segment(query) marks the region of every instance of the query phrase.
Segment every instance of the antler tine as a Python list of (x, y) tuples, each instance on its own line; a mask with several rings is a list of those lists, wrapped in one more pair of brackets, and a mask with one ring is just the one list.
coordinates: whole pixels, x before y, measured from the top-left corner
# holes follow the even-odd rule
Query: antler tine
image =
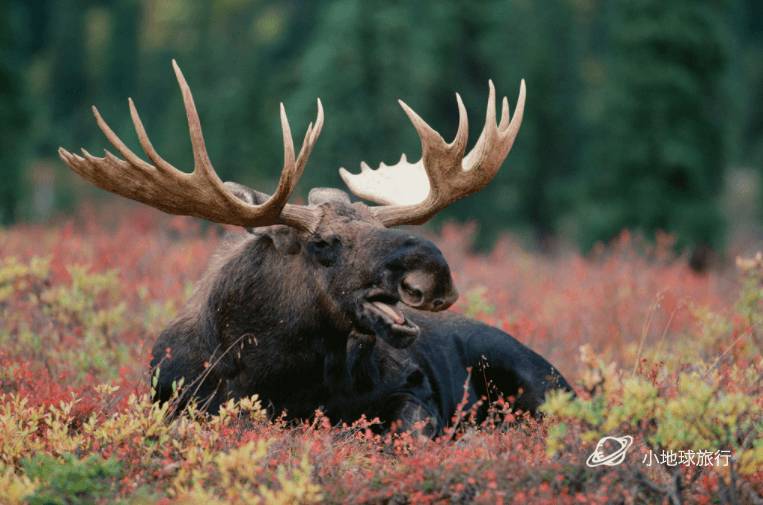
[(315, 123), (315, 127), (313, 131), (311, 141), (310, 140), (311, 146), (315, 144), (322, 130), (324, 122), (324, 112), (321, 100), (319, 98), (316, 100), (317, 104), (317, 114)]
[(323, 109), (319, 98), (317, 104), (318, 109), (315, 123), (311, 122), (308, 126), (299, 154), (295, 160), (294, 144), (288, 120), (283, 102), (280, 106), (284, 148), (284, 166), (277, 190), (268, 202), (276, 206), (285, 204), (303, 172), (308, 159), (317, 140), (323, 123)]
[(187, 119), (194, 160), (194, 173), (199, 171), (210, 178), (222, 184), (214, 169), (208, 156), (203, 135), (201, 124), (192, 94), (185, 78), (175, 59), (173, 59), (172, 64), (181, 92)]
[(284, 164), (276, 191), (266, 203), (269, 204), (282, 207), (288, 199), (294, 187), (299, 176), (295, 152), (291, 131), (283, 102), (280, 105), (280, 114), (284, 147)]
[[(127, 147), (115, 133), (104, 119), (96, 107), (92, 106), (91, 110), (96, 120), (96, 123), (100, 130), (103, 132), (107, 139), (128, 162), (136, 168), (146, 171), (150, 171), (152, 167), (145, 162)], [(96, 158), (88, 154), (87, 157)]]
[(459, 158), (462, 158), (466, 148), (468, 140), (468, 115), (460, 94), (456, 93), (457, 104), (459, 115), (459, 125), (454, 140), (451, 142), (450, 147)]
[(310, 155), (321, 132), (324, 120), (322, 104), (319, 98), (317, 100), (317, 113), (315, 123), (311, 122), (309, 125), (304, 138), (297, 161), (300, 168), (300, 175), (306, 162)]
[[(508, 100), (505, 95), (502, 99), (502, 106), (501, 119), (499, 125), (499, 131), (505, 129), (507, 125), (510, 118), (509, 115), (509, 105)], [(524, 82), (522, 79), (522, 83)]]
[[(511, 139), (512, 144), (520, 129), (523, 117), (526, 97), (526, 87), (524, 79), (522, 79), (520, 85), (520, 89), (514, 113), (510, 123), (503, 133), (507, 139)], [(508, 101), (504, 96), (505, 106), (505, 117), (509, 116)], [(503, 112), (502, 115), (502, 119), (501, 124), (503, 124)], [(509, 148), (512, 147), (510, 143)]]
[(135, 130), (142, 148), (146, 154), (158, 169), (168, 172), (175, 172), (178, 170), (160, 156), (151, 143), (132, 98), (128, 98), (128, 105)]
[(493, 146), (497, 134), (495, 110), (495, 89), (492, 80), (488, 80), (489, 92), (484, 125), (476, 144), (466, 156), (461, 164), (464, 171), (469, 171), (480, 168), (489, 154), (489, 146)]
[(433, 161), (424, 165), (432, 187), (436, 187), (447, 182), (443, 180), (459, 168), (457, 164), (447, 162), (440, 162), (440, 160), (448, 160), (461, 159), (465, 150), (468, 138), (468, 116), (460, 95), (456, 92), (456, 98), (459, 114), (459, 125), (453, 141), (447, 144), (442, 136), (427, 123), (403, 101), (399, 100), (400, 105), (411, 121), (420, 138), (422, 149), (422, 157)]
[(445, 141), (439, 133), (430, 126), (411, 108), (402, 100), (398, 100), (401, 107), (409, 118), (420, 138), (422, 146), (422, 149), (445, 145)]
[[(496, 119), (496, 101), (494, 83), (489, 80), (489, 92), (484, 127), (473, 149), (464, 156), (468, 132), (468, 118), (460, 96), (456, 94), (459, 113), (459, 127), (454, 140), (449, 144), (404, 102), (400, 101), (401, 106), (419, 135), (422, 148), (422, 158), (418, 163), (410, 164), (403, 157), (398, 164), (391, 166), (382, 165), (376, 170), (361, 170), (361, 174), (352, 174), (340, 168), (340, 174), (351, 190), (360, 196), (381, 204), (371, 208), (375, 216), (386, 226), (423, 223), (454, 201), (480, 190), (493, 179), (511, 148), (521, 124), (525, 99), (525, 84), (522, 80), (515, 115), (510, 118), (507, 98), (503, 97), (500, 124)], [(406, 181), (420, 180), (421, 172), (425, 173), (426, 195), (411, 203), (416, 191), (401, 191), (406, 185)]]
[(84, 158), (59, 148), (59, 156), (75, 172), (96, 186), (173, 214), (196, 216), (220, 223), (254, 227), (281, 223), (305, 230), (313, 230), (319, 219), (318, 210), (286, 203), (303, 171), (323, 121), (323, 114), (320, 102), (316, 124), (309, 127), (299, 157), (295, 155), (292, 136), (285, 110), (281, 105), (281, 121), (284, 144), (284, 165), (276, 192), (263, 203), (256, 205), (252, 199), (246, 200), (238, 197), (225, 187), (214, 169), (207, 152), (200, 121), (190, 89), (177, 63), (173, 59), (172, 64), (182, 94), (194, 157), (194, 170), (190, 173), (180, 171), (162, 158), (153, 147), (133, 101), (128, 100), (132, 121), (141, 146), (154, 165), (147, 163), (130, 150), (108, 125), (94, 106), (93, 111), (98, 125), (108, 140), (125, 159), (121, 160), (107, 151), (103, 158), (95, 157), (83, 149)]
[(492, 142), (488, 144), (494, 147), (485, 153), (486, 160), (482, 163), (488, 167), (487, 171), (491, 174), (490, 179), (494, 177), (509, 152), (518, 133), (523, 117), (526, 93), (524, 79), (520, 84), (520, 89), (514, 114), (509, 121), (509, 111), (508, 100), (504, 97), (502, 103), (502, 111), (500, 123), (495, 128), (496, 139)]

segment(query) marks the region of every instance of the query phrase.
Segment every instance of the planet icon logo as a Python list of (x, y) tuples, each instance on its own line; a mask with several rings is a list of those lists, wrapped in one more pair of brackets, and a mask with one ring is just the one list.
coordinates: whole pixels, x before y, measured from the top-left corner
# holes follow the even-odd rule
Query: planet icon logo
[[(599, 440), (592, 454), (587, 458), (586, 465), (589, 467), (595, 467), (603, 465), (610, 466), (615, 466), (619, 465), (624, 461), (627, 451), (633, 442), (633, 437), (628, 435), (620, 437), (606, 436)], [(615, 450), (608, 453), (608, 444), (611, 448), (612, 445), (616, 446)]]

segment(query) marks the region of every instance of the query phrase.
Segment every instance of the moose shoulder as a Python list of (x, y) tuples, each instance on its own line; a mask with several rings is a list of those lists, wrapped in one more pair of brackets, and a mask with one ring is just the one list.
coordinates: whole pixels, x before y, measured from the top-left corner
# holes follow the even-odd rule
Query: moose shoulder
[[(351, 202), (347, 194), (335, 189), (313, 189), (306, 206), (287, 203), (323, 128), (323, 110), (319, 99), (316, 120), (308, 126), (301, 148), (296, 152), (283, 104), (280, 111), (285, 153), (282, 174), (272, 196), (235, 183), (223, 183), (210, 162), (192, 94), (178, 65), (172, 61), (185, 106), (194, 158), (192, 172), (179, 171), (155, 152), (132, 100), (128, 104), (138, 140), (150, 163), (130, 150), (93, 107), (97, 124), (122, 158), (107, 152), (100, 158), (82, 150), (82, 157), (61, 148), (58, 154), (71, 169), (98, 187), (173, 214), (195, 216), (215, 222), (245, 227), (251, 234), (229, 244), (218, 253), (182, 314), (161, 333), (154, 348), (152, 365), (158, 368), (157, 401), (169, 400), (174, 385), (184, 382), (180, 404), (192, 398), (213, 412), (223, 400), (257, 393), (278, 413), (284, 409), (292, 417), (310, 416), (316, 408), (331, 401), (333, 382), (326, 377), (325, 357), (340, 356), (352, 334), (374, 335), (396, 350), (408, 347), (418, 339), (450, 338), (448, 318), (434, 313), (448, 308), (457, 298), (447, 261), (433, 243), (392, 226), (423, 223), (454, 201), (482, 189), (494, 177), (509, 152), (521, 124), (525, 93), (523, 81), (515, 113), (510, 117), (507, 98), (503, 98), (500, 121), (496, 116), (495, 92), (491, 81), (484, 127), (474, 147), (466, 153), (468, 126), (466, 111), (458, 94), (459, 125), (454, 141), (448, 143), (402, 101), (401, 105), (421, 139), (422, 159), (412, 164), (403, 156), (398, 164), (373, 170), (363, 163), (359, 175), (340, 169), (340, 175), (353, 193), (378, 205)], [(410, 316), (409, 308), (430, 315), (425, 319)], [(419, 348), (412, 347), (409, 352), (413, 357)]]

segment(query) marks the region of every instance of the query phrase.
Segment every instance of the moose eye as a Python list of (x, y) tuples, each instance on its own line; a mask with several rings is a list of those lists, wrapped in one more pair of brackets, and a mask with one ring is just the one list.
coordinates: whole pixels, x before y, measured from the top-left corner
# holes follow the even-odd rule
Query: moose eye
[(332, 236), (333, 237), (322, 238), (311, 241), (309, 245), (310, 252), (315, 256), (319, 263), (325, 266), (329, 266), (335, 264), (338, 259), (341, 246), (341, 242), (338, 237)]

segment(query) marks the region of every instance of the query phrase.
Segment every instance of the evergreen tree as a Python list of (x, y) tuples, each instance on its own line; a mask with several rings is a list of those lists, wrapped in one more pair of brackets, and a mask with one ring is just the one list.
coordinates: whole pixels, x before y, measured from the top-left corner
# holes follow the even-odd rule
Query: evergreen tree
[(610, 30), (611, 48), (597, 129), (583, 179), (585, 200), (579, 207), (581, 245), (587, 250), (597, 241), (610, 239), (626, 227), (650, 235), (660, 229), (677, 234), (679, 247), (691, 246), (696, 250), (721, 246), (723, 225), (717, 200), (722, 186), (724, 165), (723, 76), (727, 61), (726, 4), (714, 0), (636, 0), (618, 2), (611, 6)]
[[(734, 95), (736, 99), (735, 136), (735, 162), (758, 168), (761, 178), (761, 201), (763, 201), (763, 56), (763, 3), (756, 0), (738, 0), (736, 14), (737, 47), (734, 56), (734, 78), (731, 83), (734, 88)], [(763, 204), (758, 208), (763, 213)]]
[[(318, 15), (318, 22), (302, 56), (294, 93), (288, 102), (297, 113), (293, 117), (312, 118), (315, 112), (315, 97), (320, 95), (326, 108), (327, 121), (318, 147), (304, 176), (305, 187), (317, 184), (342, 185), (336, 171), (340, 165), (356, 172), (362, 160), (375, 167), (381, 162), (396, 163), (403, 151), (415, 159), (420, 151), (416, 133), (397, 104), (397, 98), (403, 99), (446, 136), (455, 133), (455, 121), (445, 124), (438, 117), (434, 102), (440, 90), (454, 85), (438, 81), (437, 69), (448, 64), (446, 54), (438, 50), (438, 30), (446, 30), (437, 20), (443, 9), (432, 1), (401, 3), (381, 1), (338, 0), (324, 4)], [(455, 117), (455, 98), (449, 90), (448, 118)], [(431, 23), (418, 24), (413, 20), (428, 16)]]
[(17, 216), (18, 205), (22, 194), (22, 163), (26, 146), (26, 121), (23, 108), (24, 96), (22, 77), (20, 73), (21, 67), (15, 38), (16, 30), (16, 18), (12, 16), (9, 0), (0, 0), (0, 123), (2, 130), (0, 137), (0, 226), (14, 222)]
[(495, 180), (477, 197), (460, 202), (453, 210), (453, 216), (463, 215), (479, 220), (482, 232), (479, 245), (489, 245), (497, 234), (507, 229), (525, 235), (543, 247), (550, 246), (549, 240), (558, 230), (561, 221), (569, 207), (570, 181), (578, 172), (578, 138), (580, 130), (578, 110), (579, 82), (578, 70), (581, 60), (577, 15), (570, 0), (549, 0), (545, 2), (493, 2), (487, 7), (477, 3), (463, 2), (458, 11), (464, 40), (472, 43), (464, 47), (463, 75), (470, 77), (478, 91), (474, 109), (476, 130), (482, 109), (487, 79), (492, 78), (498, 87), (497, 91), (508, 96), (513, 112), (520, 79), (526, 79), (528, 95), (522, 128), (510, 155)]
[[(124, 141), (138, 150), (124, 98), (133, 95), (156, 148), (179, 168), (190, 169), (192, 162), (182, 103), (168, 63), (176, 57), (194, 91), (210, 153), (221, 176), (271, 191), (280, 173), (282, 152), (277, 106), (284, 101), (297, 143), (315, 114), (315, 96), (321, 96), (327, 113), (324, 131), (295, 197), (316, 185), (342, 186), (336, 168), (358, 169), (359, 161), (395, 163), (403, 151), (413, 160), (420, 154), (417, 135), (395, 101), (401, 97), (448, 139), (456, 131), (457, 113), (453, 91), (461, 93), (470, 115), (471, 148), (482, 125), (488, 78), (494, 80), (498, 94), (508, 96), (513, 109), (520, 78), (526, 78), (528, 93), (524, 124), (507, 162), (492, 184), (475, 196), (455, 203), (437, 218), (478, 220), (480, 245), (487, 245), (506, 228), (545, 245), (557, 234), (576, 235), (585, 249), (630, 227), (650, 234), (661, 228), (678, 234), (681, 245), (720, 245), (723, 227), (716, 202), (722, 180), (724, 137), (734, 140), (733, 162), (760, 163), (761, 116), (760, 8), (755, 0), (715, 0), (517, 1), (421, 0), (413, 3), (372, 0), (275, 0), (187, 2), (182, 0), (40, 0), (33, 2), (0, 0), (0, 114), (4, 120), (2, 177), (3, 219), (7, 221), (20, 197), (18, 162), (20, 137), (38, 158), (54, 158), (57, 145), (84, 146), (97, 154), (106, 144), (89, 111), (94, 102)], [(737, 44), (732, 61), (726, 47), (731, 37), (724, 24), (735, 5)], [(736, 110), (729, 112), (721, 98), (724, 78), (734, 89)], [(29, 107), (22, 113), (23, 95)]]
[(41, 132), (42, 141), (39, 149), (46, 155), (51, 155), (59, 145), (84, 145), (83, 140), (92, 138), (92, 115), (89, 109), (93, 97), (89, 95), (87, 63), (85, 16), (87, 12), (76, 0), (62, 0), (51, 4), (53, 21), (49, 25), (51, 31), (49, 60), (50, 64), (47, 82), (46, 96), (48, 105), (45, 111), (49, 116), (49, 128)]
[(573, 15), (567, 0), (553, 0), (553, 6), (495, 1), (483, 4), (462, 0), (442, 0), (405, 3), (340, 0), (325, 5), (301, 63), (301, 87), (294, 96), (304, 111), (313, 107), (315, 93), (323, 97), (327, 108), (327, 126), (314, 156), (322, 170), (328, 166), (333, 179), (327, 179), (325, 173), (308, 170), (304, 179), (341, 185), (333, 168), (342, 165), (354, 171), (362, 159), (375, 167), (379, 162), (394, 163), (403, 151), (414, 161), (420, 152), (415, 132), (394, 100), (400, 96), (447, 139), (455, 133), (458, 117), (453, 91), (461, 93), (470, 114), (470, 147), (476, 140), (484, 119), (488, 79), (494, 79), (499, 93), (508, 95), (513, 108), (521, 77), (528, 80), (528, 103), (523, 126), (513, 152), (494, 182), (478, 194), (445, 210), (438, 218), (478, 220), (480, 224), (480, 245), (488, 245), (502, 229), (527, 229), (534, 237), (544, 238), (554, 231), (563, 208), (564, 180), (576, 171), (575, 112), (577, 58)]
[(139, 55), (139, 28), (141, 20), (141, 13), (139, 0), (121, 0), (112, 4), (109, 12), (110, 26), (108, 41), (105, 45), (104, 57), (105, 69), (103, 77), (103, 93), (113, 101), (122, 106), (126, 103), (126, 97), (136, 92), (137, 76), (140, 70), (138, 65)]

